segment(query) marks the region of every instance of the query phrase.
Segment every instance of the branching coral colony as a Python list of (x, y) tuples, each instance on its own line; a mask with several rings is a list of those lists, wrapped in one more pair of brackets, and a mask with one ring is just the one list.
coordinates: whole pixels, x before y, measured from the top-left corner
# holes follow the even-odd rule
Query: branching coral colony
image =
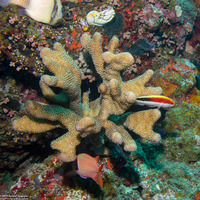
[[(13, 128), (19, 131), (41, 133), (62, 126), (68, 130), (66, 134), (51, 142), (51, 147), (60, 151), (60, 159), (66, 162), (74, 161), (76, 158), (76, 146), (80, 144), (82, 139), (88, 138), (92, 145), (104, 147), (105, 141), (109, 139), (116, 144), (123, 144), (124, 151), (135, 151), (137, 147), (135, 142), (132, 138), (127, 129), (133, 131), (145, 139), (156, 142), (160, 141), (160, 135), (152, 130), (154, 123), (159, 119), (161, 114), (158, 109), (150, 109), (137, 112), (130, 108), (135, 101), (137, 97), (147, 95), (158, 95), (162, 93), (161, 87), (145, 87), (146, 82), (153, 76), (153, 70), (148, 70), (142, 75), (130, 81), (123, 82), (120, 75), (120, 71), (132, 64), (134, 60), (131, 54), (126, 52), (120, 53), (116, 53), (118, 45), (118, 38), (113, 37), (108, 46), (108, 51), (103, 53), (102, 48), (102, 37), (100, 33), (95, 33), (92, 38), (88, 34), (84, 34), (81, 39), (81, 43), (84, 49), (90, 53), (97, 72), (102, 78), (102, 82), (98, 88), (100, 94), (99, 98), (89, 103), (89, 94), (88, 92), (81, 95), (81, 73), (76, 64), (59, 43), (54, 44), (54, 50), (47, 48), (41, 49), (41, 56), (45, 65), (55, 75), (43, 75), (40, 80), (40, 86), (44, 96), (56, 104), (50, 105), (40, 103), (33, 101), (27, 101), (24, 106), (29, 114), (13, 122)], [(59, 94), (54, 93), (51, 87), (57, 87), (61, 89)], [(109, 120), (111, 115), (119, 116), (119, 120), (115, 121)], [(126, 112), (126, 117), (120, 120), (122, 117)]]

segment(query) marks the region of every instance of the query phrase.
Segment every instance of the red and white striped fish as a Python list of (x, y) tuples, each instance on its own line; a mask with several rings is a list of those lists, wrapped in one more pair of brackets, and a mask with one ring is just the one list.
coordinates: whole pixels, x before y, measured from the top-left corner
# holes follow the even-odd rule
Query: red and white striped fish
[(156, 107), (160, 108), (169, 109), (169, 108), (174, 106), (175, 104), (175, 102), (171, 99), (165, 96), (161, 95), (150, 95), (146, 96), (142, 96), (138, 97), (137, 98), (135, 102), (136, 105), (143, 105), (151, 107)]

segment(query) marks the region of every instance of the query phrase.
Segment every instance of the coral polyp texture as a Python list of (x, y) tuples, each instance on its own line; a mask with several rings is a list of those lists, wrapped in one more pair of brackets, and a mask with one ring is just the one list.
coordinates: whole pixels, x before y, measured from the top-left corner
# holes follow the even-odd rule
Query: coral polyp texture
[[(67, 130), (66, 134), (51, 142), (51, 147), (60, 151), (60, 159), (66, 162), (74, 161), (76, 158), (76, 148), (84, 138), (88, 138), (91, 144), (98, 147), (104, 147), (105, 141), (110, 140), (115, 143), (123, 146), (125, 151), (136, 151), (137, 147), (135, 141), (130, 135), (129, 130), (152, 142), (160, 142), (160, 135), (152, 130), (154, 125), (161, 115), (159, 109), (151, 109), (139, 111), (134, 110), (134, 103), (137, 97), (148, 95), (158, 95), (162, 93), (161, 87), (146, 87), (145, 85), (153, 75), (153, 70), (147, 70), (144, 74), (126, 82), (123, 82), (119, 72), (126, 68), (134, 62), (132, 55), (126, 52), (117, 53), (119, 39), (113, 36), (108, 45), (108, 51), (103, 52), (102, 47), (102, 37), (100, 33), (96, 32), (92, 38), (86, 33), (81, 38), (81, 43), (84, 51), (90, 53), (97, 72), (102, 77), (102, 82), (98, 88), (100, 95), (95, 101), (89, 101), (89, 92), (81, 94), (81, 73), (77, 65), (64, 49), (61, 44), (55, 43), (53, 49), (43, 48), (40, 54), (43, 62), (53, 75), (42, 75), (40, 81), (40, 87), (44, 96), (55, 104), (45, 104), (33, 101), (26, 101), (25, 107), (28, 114), (13, 122), (13, 128), (19, 131), (41, 133), (59, 127), (65, 128)], [(59, 93), (54, 93), (53, 87), (61, 88)]]

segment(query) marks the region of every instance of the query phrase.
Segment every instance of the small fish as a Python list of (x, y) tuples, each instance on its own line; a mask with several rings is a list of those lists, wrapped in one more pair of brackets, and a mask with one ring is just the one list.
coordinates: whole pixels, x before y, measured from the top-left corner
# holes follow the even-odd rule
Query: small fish
[(165, 96), (161, 95), (149, 95), (147, 96), (143, 96), (137, 97), (136, 102), (135, 100), (135, 104), (140, 105), (146, 105), (146, 106), (162, 108), (167, 109), (174, 106), (175, 104), (175, 102), (171, 99)]
[(101, 174), (101, 170), (103, 166), (102, 164), (100, 167), (99, 167), (97, 163), (99, 158), (99, 156), (98, 156), (95, 158), (90, 156), (90, 155), (84, 153), (77, 155), (77, 166), (78, 168), (77, 173), (83, 178), (91, 178), (101, 187), (103, 187), (103, 182)]
[(87, 31), (88, 29), (88, 25), (86, 20), (82, 18), (80, 18), (80, 23), (82, 27), (83, 31)]
[(23, 10), (26, 15), (39, 22), (46, 23), (46, 24), (55, 25), (58, 21), (62, 19), (63, 14), (62, 13), (62, 5), (60, 0), (0, 0), (0, 6), (5, 6), (10, 4), (14, 4), (24, 8)]

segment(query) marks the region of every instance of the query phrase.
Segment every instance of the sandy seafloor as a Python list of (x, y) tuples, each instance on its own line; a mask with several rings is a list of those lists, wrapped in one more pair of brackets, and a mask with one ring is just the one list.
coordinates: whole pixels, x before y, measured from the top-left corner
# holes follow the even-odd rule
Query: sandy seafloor
[[(19, 13), (19, 7), (12, 5), (0, 8), (0, 152), (0, 199), (22, 199), (55, 200), (72, 199), (139, 200), (200, 200), (200, 194), (200, 94), (200, 9), (200, 0), (137, 0), (133, 1), (127, 0), (92, 1), (88, 0), (62, 0), (63, 10), (63, 18), (61, 23), (56, 26), (41, 23)], [(139, 136), (132, 131), (131, 134), (137, 145), (137, 151), (129, 153), (123, 150), (123, 145), (117, 145), (111, 142), (107, 144), (113, 153), (107, 156), (95, 150), (91, 150), (91, 146), (82, 142), (82, 146), (76, 151), (87, 153), (94, 157), (100, 155), (98, 166), (103, 165), (101, 171), (103, 182), (102, 188), (90, 178), (84, 179), (73, 171), (72, 163), (64, 162), (58, 159), (59, 152), (50, 148), (51, 142), (65, 133), (66, 127), (57, 128), (43, 133), (26, 132), (14, 130), (12, 126), (13, 121), (27, 114), (24, 106), (27, 99), (52, 105), (51, 101), (44, 97), (39, 86), (40, 77), (45, 74), (50, 74), (40, 56), (40, 52), (43, 47), (48, 47), (52, 50), (54, 42), (59, 42), (74, 60), (81, 72), (82, 83), (81, 88), (83, 93), (90, 90), (90, 101), (94, 100), (99, 97), (98, 88), (102, 81), (91, 58), (86, 59), (80, 40), (81, 36), (86, 33), (92, 36), (96, 31), (102, 34), (102, 52), (108, 51), (108, 43), (114, 35), (119, 39), (119, 43), (117, 53), (128, 52), (134, 57), (134, 63), (119, 73), (124, 82), (134, 79), (150, 69), (155, 72), (147, 86), (162, 87), (164, 96), (171, 98), (175, 102), (174, 106), (166, 110), (160, 107), (161, 117), (153, 126), (153, 130), (161, 135), (161, 142), (153, 143)], [(115, 12), (113, 20), (102, 26), (88, 25), (85, 20), (88, 12), (94, 10), (100, 12), (111, 6)], [(141, 107), (137, 109), (150, 109)], [(111, 162), (111, 168), (109, 164), (109, 158)]]

